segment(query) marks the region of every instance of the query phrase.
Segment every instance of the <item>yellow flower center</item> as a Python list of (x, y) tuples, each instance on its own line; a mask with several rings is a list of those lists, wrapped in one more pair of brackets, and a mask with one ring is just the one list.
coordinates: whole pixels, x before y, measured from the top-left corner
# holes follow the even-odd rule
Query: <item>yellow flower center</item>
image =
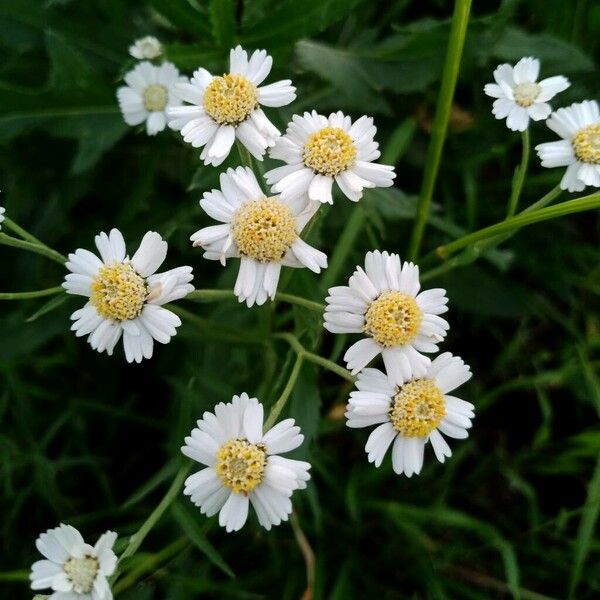
[(573, 138), (572, 143), (577, 159), (583, 162), (594, 164), (600, 164), (600, 123), (586, 127), (578, 132)]
[(143, 96), (143, 100), (144, 108), (148, 111), (163, 111), (167, 105), (169, 96), (167, 88), (165, 86), (158, 84), (151, 84), (144, 89)]
[(408, 382), (401, 386), (394, 398), (390, 413), (390, 419), (395, 430), (405, 437), (424, 437), (430, 434), (439, 424), (446, 413), (444, 395), (432, 379), (420, 379)]
[(103, 265), (92, 282), (90, 300), (100, 315), (105, 318), (119, 321), (133, 319), (139, 316), (149, 291), (145, 281), (133, 268), (129, 263), (116, 263), (109, 265)]
[(532, 82), (527, 82), (516, 85), (513, 89), (513, 93), (516, 103), (523, 107), (527, 108), (533, 104), (537, 98), (541, 90), (539, 84)]
[(384, 292), (369, 305), (365, 315), (364, 332), (369, 335), (380, 345), (386, 348), (405, 344), (409, 342), (417, 335), (423, 318), (423, 314), (414, 297), (398, 291), (393, 290)]
[(91, 592), (99, 569), (99, 561), (94, 557), (90, 556), (86, 556), (82, 558), (70, 558), (64, 563), (63, 568), (64, 572), (72, 584), (74, 592), (81, 594), (87, 594)]
[(316, 132), (310, 134), (304, 147), (303, 158), (304, 165), (320, 175), (334, 176), (344, 171), (350, 167), (356, 158), (357, 149), (350, 135), (340, 128), (334, 127), (326, 127)]
[(220, 124), (237, 125), (246, 119), (251, 112), (257, 108), (258, 102), (258, 94), (255, 86), (246, 78), (238, 75), (230, 74), (225, 74), (221, 77), (215, 77), (207, 87), (204, 93), (203, 106), (207, 114)]
[(236, 493), (248, 494), (256, 488), (262, 481), (266, 462), (266, 451), (263, 444), (253, 444), (244, 439), (234, 439), (224, 444), (217, 453), (217, 461), (215, 469), (224, 486)]
[(277, 197), (263, 198), (255, 200), (249, 200), (236, 210), (231, 223), (231, 232), (241, 254), (262, 262), (280, 261), (298, 237), (295, 220), (288, 206)]

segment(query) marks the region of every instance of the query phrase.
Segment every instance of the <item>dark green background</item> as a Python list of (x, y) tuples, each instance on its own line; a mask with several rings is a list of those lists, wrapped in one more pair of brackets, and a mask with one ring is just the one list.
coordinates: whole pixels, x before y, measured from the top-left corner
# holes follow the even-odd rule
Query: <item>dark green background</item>
[[(451, 443), (455, 453), (447, 465), (438, 465), (429, 449), (421, 476), (409, 479), (393, 475), (389, 457), (378, 471), (367, 463), (363, 448), (368, 432), (346, 429), (340, 415), (350, 387), (334, 375), (306, 366), (286, 411), (301, 423), (308, 441), (297, 454), (313, 462), (313, 482), (293, 497), (298, 516), (317, 558), (316, 598), (567, 598), (596, 598), (600, 593), (600, 543), (593, 533), (600, 503), (599, 265), (597, 214), (584, 214), (527, 228), (496, 252), (426, 284), (449, 289), (451, 332), (441, 348), (461, 355), (473, 367), (474, 379), (458, 394), (474, 403), (477, 413), (470, 440)], [(152, 138), (123, 124), (114, 96), (122, 76), (134, 63), (126, 51), (135, 38), (153, 33), (166, 43), (167, 55), (187, 74), (200, 65), (222, 74), (231, 45), (268, 49), (276, 62), (268, 82), (290, 77), (299, 89), (294, 104), (268, 113), (281, 129), (293, 113), (312, 109), (374, 115), (385, 162), (397, 165), (396, 188), (367, 194), (360, 206), (365, 213), (352, 244), (340, 241), (354, 205), (340, 196), (332, 209), (325, 209), (309, 239), (339, 265), (335, 283), (342, 284), (370, 248), (406, 253), (446, 48), (452, 4), (446, 1), (272, 0), (31, 1), (0, 0), (0, 200), (10, 217), (62, 253), (91, 246), (96, 232), (119, 226), (132, 252), (147, 229), (158, 230), (171, 244), (166, 266), (194, 265), (196, 288), (232, 288), (237, 266), (204, 261), (187, 240), (192, 232), (212, 222), (197, 206), (201, 193), (215, 184), (219, 169), (201, 166), (198, 153), (170, 131)], [(38, 557), (33, 544), (38, 533), (65, 520), (79, 528), (90, 542), (109, 527), (125, 538), (134, 532), (164, 494), (180, 462), (179, 447), (201, 412), (243, 390), (269, 404), (278, 396), (293, 359), (284, 343), (264, 343), (270, 324), (268, 309), (246, 309), (234, 303), (186, 304), (202, 321), (184, 324), (176, 338), (139, 367), (126, 364), (120, 347), (112, 358), (97, 354), (70, 333), (68, 316), (82, 301), (73, 297), (53, 311), (27, 323), (44, 301), (2, 303), (0, 312), (0, 587), (9, 598), (27, 598), (26, 570)], [(457, 91), (457, 110), (446, 146), (423, 251), (504, 217), (513, 169), (520, 159), (520, 137), (493, 119), (483, 88), (498, 63), (532, 55), (542, 59), (542, 76), (565, 74), (574, 85), (554, 100), (554, 107), (599, 97), (600, 4), (592, 0), (475, 1)], [(288, 523), (267, 534), (252, 518), (241, 533), (227, 534), (182, 498), (151, 533), (128, 569), (156, 560), (156, 566), (119, 597), (130, 600), (212, 598), (300, 598), (305, 588), (305, 568)], [(45, 259), (1, 246), (0, 291), (24, 291), (59, 285), (65, 272)], [(323, 333), (318, 318), (280, 304), (273, 324), (278, 330), (295, 330), (305, 345), (337, 361), (351, 340)], [(562, 170), (542, 170), (533, 155), (521, 206), (534, 201), (559, 182)], [(319, 278), (304, 269), (283, 278), (284, 290), (319, 301), (325, 296)], [(556, 138), (543, 124), (532, 124), (533, 144)]]

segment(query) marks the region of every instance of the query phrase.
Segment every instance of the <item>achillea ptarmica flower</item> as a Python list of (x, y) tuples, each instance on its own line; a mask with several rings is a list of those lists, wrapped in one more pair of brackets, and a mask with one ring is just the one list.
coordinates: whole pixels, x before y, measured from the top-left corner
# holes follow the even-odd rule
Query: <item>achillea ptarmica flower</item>
[(0, 207), (0, 231), (1, 229), (1, 225), (5, 219), (5, 209), (4, 207)]
[(88, 335), (88, 341), (94, 350), (112, 355), (113, 350), (122, 335), (125, 354), (127, 362), (141, 362), (143, 358), (152, 358), (154, 340), (166, 345), (176, 333), (176, 328), (182, 324), (179, 317), (161, 305), (184, 297), (194, 289), (190, 282), (193, 278), (191, 266), (184, 266), (160, 273), (155, 273), (166, 258), (168, 245), (158, 233), (149, 231), (145, 234), (139, 247), (131, 259), (126, 254), (125, 242), (120, 230), (112, 229), (109, 235), (102, 232), (94, 238), (100, 257), (84, 248), (69, 254), (66, 266), (71, 273), (67, 274), (63, 286), (68, 293), (90, 298), (86, 305), (72, 314), (71, 318), (74, 322), (71, 328), (78, 337)]
[(250, 168), (229, 169), (220, 175), (221, 190), (213, 190), (204, 194), (200, 204), (207, 214), (223, 224), (203, 228), (190, 236), (194, 246), (200, 246), (205, 250), (204, 257), (210, 260), (220, 260), (223, 265), (229, 257), (241, 257), (241, 263), (234, 291), (240, 302), (245, 301), (250, 308), (253, 304), (262, 305), (269, 298), (274, 299), (282, 266), (295, 267), (306, 267), (316, 273), (327, 266), (327, 258), (325, 254), (310, 246), (300, 238), (300, 233), (314, 212), (305, 200), (290, 202), (279, 196), (266, 197)]
[(392, 166), (373, 163), (380, 155), (378, 143), (373, 140), (377, 130), (371, 117), (363, 116), (353, 123), (349, 117), (340, 112), (332, 113), (328, 118), (313, 111), (302, 116), (294, 115), (284, 135), (278, 139), (269, 154), (272, 158), (282, 160), (288, 164), (267, 172), (265, 176), (273, 191), (281, 193), (283, 198), (292, 200), (307, 195), (311, 200), (323, 203), (333, 203), (332, 187), (334, 180), (346, 197), (355, 202), (361, 199), (364, 188), (385, 187), (392, 186), (395, 174)]
[(498, 119), (507, 119), (507, 127), (514, 131), (525, 131), (528, 127), (530, 118), (536, 121), (547, 119), (552, 110), (548, 102), (557, 94), (567, 89), (570, 85), (569, 80), (563, 76), (554, 76), (537, 82), (540, 66), (539, 60), (532, 57), (524, 57), (513, 67), (508, 64), (499, 65), (494, 72), (495, 83), (485, 85), (484, 90), (487, 95), (496, 99), (493, 104), (493, 114)]
[(163, 50), (162, 45), (156, 37), (152, 36), (146, 36), (135, 41), (129, 48), (129, 54), (134, 58), (139, 60), (148, 59), (153, 59), (159, 57), (162, 53)]
[(598, 105), (595, 100), (575, 103), (566, 108), (561, 108), (552, 114), (546, 123), (550, 129), (564, 139), (560, 141), (538, 144), (536, 150), (543, 166), (549, 168), (566, 166), (567, 169), (560, 183), (561, 189), (576, 192), (582, 191), (586, 186), (600, 187), (600, 113)]
[(358, 391), (351, 392), (346, 414), (348, 427), (360, 428), (378, 425), (371, 433), (365, 447), (369, 461), (379, 467), (393, 440), (392, 461), (394, 472), (410, 477), (421, 472), (425, 444), (430, 441), (436, 457), (442, 464), (452, 453), (442, 434), (457, 439), (467, 438), (473, 416), (473, 404), (447, 394), (470, 379), (471, 375), (469, 367), (459, 358), (445, 352), (434, 359), (427, 369), (423, 377), (412, 379), (400, 385), (394, 385), (382, 371), (369, 368), (359, 373), (356, 385)]
[(381, 353), (389, 378), (398, 385), (414, 377), (423, 377), (431, 360), (422, 354), (438, 352), (437, 344), (444, 339), (450, 324), (438, 315), (447, 311), (445, 290), (438, 288), (419, 292), (420, 287), (418, 266), (408, 262), (401, 263), (399, 256), (385, 252), (374, 251), (366, 253), (364, 270), (359, 265), (349, 280), (349, 286), (330, 287), (324, 317), (324, 327), (332, 333), (362, 333), (367, 336), (351, 346), (344, 356), (348, 368), (355, 374), (362, 370), (372, 359)]
[(125, 121), (128, 125), (134, 126), (146, 122), (146, 130), (148, 135), (152, 136), (163, 130), (166, 126), (167, 121), (166, 112), (169, 107), (182, 105), (181, 99), (172, 92), (175, 84), (187, 81), (186, 77), (180, 75), (178, 70), (172, 63), (166, 62), (159, 66), (143, 61), (125, 75), (124, 79), (127, 86), (120, 87), (117, 91), (118, 102)]
[(239, 46), (230, 51), (230, 72), (220, 76), (214, 76), (202, 67), (195, 71), (189, 84), (179, 84), (175, 92), (190, 105), (169, 109), (169, 127), (181, 132), (183, 139), (194, 147), (204, 147), (200, 157), (206, 165), (219, 166), (227, 157), (236, 138), (242, 143), (255, 158), (262, 160), (267, 148), (273, 145), (281, 133), (267, 118), (261, 107), (282, 107), (295, 100), (295, 87), (291, 85), (291, 80), (283, 80), (264, 86), (260, 86), (271, 71), (272, 59), (264, 50), (256, 50), (249, 59), (246, 51)]
[(51, 589), (55, 592), (49, 596), (49, 600), (112, 600), (112, 595), (107, 578), (113, 574), (118, 559), (112, 549), (117, 537), (116, 533), (108, 531), (101, 536), (94, 546), (86, 544), (79, 531), (70, 525), (61, 524), (58, 528), (48, 530), (40, 535), (36, 541), (36, 547), (45, 558), (34, 563), (30, 574), (31, 586), (33, 590)]
[(230, 403), (220, 403), (215, 406), (214, 413), (205, 412), (190, 436), (185, 438), (186, 445), (182, 447), (182, 453), (207, 467), (187, 478), (184, 492), (201, 511), (209, 517), (219, 512), (219, 524), (229, 532), (240, 530), (247, 520), (250, 502), (254, 508), (260, 524), (267, 530), (287, 519), (292, 510), (291, 497), (295, 490), (304, 489), (309, 478), (310, 463), (278, 456), (300, 446), (304, 438), (293, 419), (283, 420), (263, 434), (263, 407), (256, 398), (249, 398), (246, 393), (233, 397)]

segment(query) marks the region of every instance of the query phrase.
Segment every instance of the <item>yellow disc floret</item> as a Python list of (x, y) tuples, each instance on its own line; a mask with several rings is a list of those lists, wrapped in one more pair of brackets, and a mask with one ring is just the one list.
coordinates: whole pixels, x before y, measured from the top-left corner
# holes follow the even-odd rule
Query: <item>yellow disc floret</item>
[(424, 437), (430, 434), (439, 424), (446, 413), (444, 395), (432, 379), (420, 379), (407, 382), (401, 386), (394, 398), (390, 412), (390, 419), (395, 430), (405, 437)]
[(227, 125), (236, 125), (244, 121), (252, 111), (258, 107), (258, 95), (256, 87), (246, 78), (235, 74), (226, 74), (221, 77), (215, 77), (205, 90), (203, 100), (203, 107), (207, 114), (220, 124)]
[(393, 290), (384, 292), (369, 305), (365, 315), (364, 332), (369, 335), (380, 345), (387, 348), (408, 343), (417, 335), (423, 318), (423, 314), (414, 297), (398, 291)]
[(149, 291), (145, 281), (133, 268), (129, 263), (116, 263), (109, 265), (104, 265), (92, 281), (90, 301), (100, 315), (105, 318), (119, 321), (133, 319), (139, 316)]
[(585, 163), (600, 164), (600, 123), (588, 126), (581, 130), (573, 137), (572, 142), (573, 148), (577, 159)]
[(70, 558), (64, 563), (63, 568), (64, 572), (72, 584), (74, 592), (80, 594), (89, 594), (92, 590), (99, 568), (99, 563), (96, 557), (89, 556), (85, 556), (81, 558)]
[(354, 162), (357, 152), (355, 144), (350, 135), (340, 128), (334, 127), (326, 127), (316, 132), (310, 134), (304, 147), (303, 158), (304, 165), (320, 175), (334, 176), (348, 169)]
[(522, 107), (526, 108), (532, 106), (539, 95), (541, 88), (536, 82), (526, 82), (516, 85), (513, 89), (514, 98), (516, 103)]
[(235, 439), (227, 442), (218, 451), (215, 469), (224, 486), (236, 493), (248, 494), (256, 488), (262, 481), (266, 464), (266, 450), (262, 444), (253, 444), (244, 439)]
[(163, 111), (168, 103), (169, 96), (167, 88), (165, 86), (158, 84), (151, 84), (144, 89), (143, 96), (143, 100), (144, 108), (148, 111)]
[(280, 261), (298, 237), (295, 220), (288, 206), (277, 197), (263, 198), (247, 201), (236, 211), (231, 222), (231, 231), (240, 253), (261, 262)]

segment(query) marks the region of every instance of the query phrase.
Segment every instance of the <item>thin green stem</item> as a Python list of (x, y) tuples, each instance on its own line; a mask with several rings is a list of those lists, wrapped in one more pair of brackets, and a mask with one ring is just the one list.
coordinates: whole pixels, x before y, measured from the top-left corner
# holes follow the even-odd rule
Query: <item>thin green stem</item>
[(39, 254), (59, 263), (64, 266), (67, 259), (61, 254), (45, 246), (28, 241), (17, 239), (4, 233), (0, 233), (0, 244), (25, 250)]
[(286, 404), (292, 392), (301, 370), (304, 359), (303, 353), (298, 353), (292, 371), (284, 389), (279, 397), (271, 409), (267, 418), (264, 423), (264, 430), (267, 431), (274, 425)]
[(433, 194), (440, 165), (443, 148), (447, 132), (451, 110), (467, 29), (471, 4), (471, 0), (456, 0), (452, 19), (447, 53), (431, 136), (424, 171), (424, 175), (417, 210), (417, 214), (413, 230), (408, 253), (409, 259), (415, 261), (418, 256), (428, 217)]
[[(186, 296), (186, 299), (191, 300), (217, 301), (222, 299), (235, 300), (236, 298), (232, 290), (206, 289), (200, 289), (192, 292)], [(300, 306), (319, 313), (323, 313), (325, 306), (320, 303), (287, 293), (277, 293), (275, 299), (276, 303), (278, 301)]]
[(348, 370), (321, 356), (306, 350), (304, 347), (294, 335), (289, 333), (280, 333), (272, 335), (276, 339), (280, 339), (287, 342), (297, 354), (302, 355), (305, 360), (312, 363), (320, 366), (334, 373), (348, 381), (354, 383), (355, 379), (353, 375)]
[(8, 300), (29, 299), (55, 295), (65, 291), (62, 286), (53, 287), (36, 291), (22, 292), (10, 292), (0, 293), (0, 300)]
[(507, 210), (507, 218), (512, 217), (516, 212), (519, 200), (526, 176), (528, 165), (530, 150), (530, 138), (529, 129), (526, 129), (522, 134), (522, 157), (520, 165), (517, 168), (514, 175), (512, 188)]
[[(123, 560), (135, 554), (146, 537), (162, 516), (167, 509), (176, 498), (190, 469), (190, 465), (185, 465), (179, 469), (170, 487), (161, 501), (150, 515), (135, 534), (130, 537), (128, 545), (125, 550), (119, 558), (118, 564), (120, 565)], [(117, 572), (115, 579), (119, 576)]]
[(297, 543), (305, 561), (307, 584), (307, 588), (302, 598), (313, 598), (314, 593), (315, 575), (315, 554), (307, 538), (302, 529), (298, 518), (296, 512), (292, 512), (290, 516), (290, 523)]
[(44, 247), (48, 248), (48, 246), (14, 222), (10, 218), (6, 217), (2, 225), (11, 230), (25, 240)]
[(496, 224), (466, 235), (450, 243), (437, 248), (436, 253), (441, 259), (446, 259), (455, 252), (476, 242), (495, 236), (514, 231), (525, 226), (579, 212), (600, 208), (600, 192), (580, 198), (561, 203), (557, 205), (522, 213)]
[(562, 191), (559, 185), (557, 185), (540, 199), (524, 209), (520, 214), (525, 214), (537, 210), (546, 206), (559, 196), (562, 192)]

